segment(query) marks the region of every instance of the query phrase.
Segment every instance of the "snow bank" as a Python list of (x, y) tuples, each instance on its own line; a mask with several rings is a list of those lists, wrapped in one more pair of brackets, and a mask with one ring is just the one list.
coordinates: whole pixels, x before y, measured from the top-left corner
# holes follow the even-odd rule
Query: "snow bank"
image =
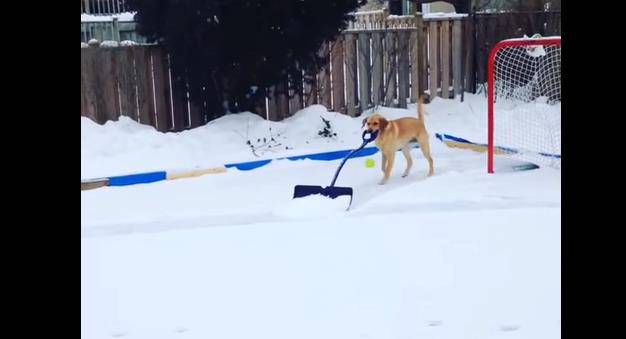
[[(219, 166), (228, 163), (248, 161), (345, 149), (352, 149), (361, 145), (361, 119), (374, 113), (372, 108), (365, 112), (363, 116), (354, 118), (335, 112), (330, 112), (322, 105), (313, 105), (280, 122), (269, 122), (250, 112), (226, 115), (201, 127), (178, 133), (162, 133), (149, 126), (140, 124), (126, 117), (120, 117), (119, 121), (110, 121), (103, 125), (99, 125), (87, 118), (81, 116), (81, 175), (83, 179), (140, 172), (175, 169), (190, 169)], [(480, 96), (466, 95), (466, 102), (436, 99), (427, 108), (427, 125), (432, 134), (441, 130), (470, 139), (474, 138), (485, 139), (483, 122), (486, 105)], [(409, 105), (409, 109), (380, 108), (377, 112), (392, 119), (404, 116), (417, 116), (416, 105)], [(330, 122), (332, 131), (338, 136), (323, 137), (318, 134), (325, 126), (322, 117)]]

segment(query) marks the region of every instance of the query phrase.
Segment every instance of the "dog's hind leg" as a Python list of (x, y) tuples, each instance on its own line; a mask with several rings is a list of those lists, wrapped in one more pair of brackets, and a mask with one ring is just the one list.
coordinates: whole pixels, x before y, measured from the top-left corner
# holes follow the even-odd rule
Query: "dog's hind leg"
[(406, 159), (407, 165), (402, 177), (407, 177), (409, 174), (413, 163), (410, 150), (410, 145), (406, 144), (402, 149), (403, 154)]
[(434, 169), (433, 160), (431, 155), (429, 141), (428, 136), (423, 137), (419, 138), (420, 149), (421, 149), (424, 156), (427, 160), (429, 164), (429, 169), (428, 176), (432, 176), (434, 173)]

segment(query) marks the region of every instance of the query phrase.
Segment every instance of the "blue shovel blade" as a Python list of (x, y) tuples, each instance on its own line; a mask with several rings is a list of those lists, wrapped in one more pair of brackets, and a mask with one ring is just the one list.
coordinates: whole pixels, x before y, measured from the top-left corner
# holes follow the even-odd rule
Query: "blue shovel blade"
[(334, 199), (340, 196), (350, 196), (350, 205), (352, 201), (353, 191), (352, 187), (344, 187), (330, 186), (326, 187), (306, 185), (296, 185), (294, 191), (293, 199), (298, 198), (319, 194), (323, 196), (328, 197)]

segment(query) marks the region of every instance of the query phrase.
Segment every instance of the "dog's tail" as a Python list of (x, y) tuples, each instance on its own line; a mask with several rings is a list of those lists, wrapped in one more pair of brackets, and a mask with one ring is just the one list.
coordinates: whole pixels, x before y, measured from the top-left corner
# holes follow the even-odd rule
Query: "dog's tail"
[(423, 125), (425, 125), (424, 111), (423, 104), (423, 100), (424, 102), (423, 96), (419, 96), (418, 107), (418, 116), (419, 122)]

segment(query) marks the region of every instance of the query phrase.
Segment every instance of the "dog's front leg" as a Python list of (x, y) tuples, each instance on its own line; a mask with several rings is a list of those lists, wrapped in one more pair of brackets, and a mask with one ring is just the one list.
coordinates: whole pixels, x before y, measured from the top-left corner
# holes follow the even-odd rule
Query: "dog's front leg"
[(381, 170), (383, 173), (384, 174), (385, 172), (387, 160), (387, 158), (384, 153), (382, 153), (381, 166)]
[(392, 169), (394, 164), (395, 156), (395, 152), (391, 151), (386, 157), (386, 164), (384, 172), (384, 176), (382, 180), (378, 183), (383, 186), (389, 180)]

